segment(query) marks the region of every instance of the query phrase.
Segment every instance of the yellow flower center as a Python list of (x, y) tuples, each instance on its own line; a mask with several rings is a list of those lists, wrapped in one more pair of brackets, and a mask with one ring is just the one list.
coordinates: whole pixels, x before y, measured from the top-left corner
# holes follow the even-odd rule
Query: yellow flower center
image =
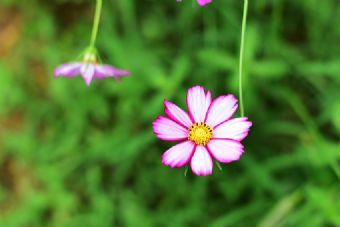
[(97, 59), (95, 54), (90, 53), (86, 53), (83, 58), (83, 63), (97, 64)]
[(205, 145), (210, 141), (212, 137), (213, 131), (211, 127), (204, 123), (195, 123), (189, 128), (189, 132), (188, 139), (194, 142), (198, 145)]

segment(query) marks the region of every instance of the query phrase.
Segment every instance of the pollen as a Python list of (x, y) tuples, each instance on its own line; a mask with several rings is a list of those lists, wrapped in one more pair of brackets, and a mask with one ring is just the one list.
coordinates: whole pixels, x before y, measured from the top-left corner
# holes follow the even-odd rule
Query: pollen
[(194, 123), (189, 129), (188, 139), (194, 142), (198, 145), (205, 145), (211, 140), (213, 132), (212, 128), (205, 123)]

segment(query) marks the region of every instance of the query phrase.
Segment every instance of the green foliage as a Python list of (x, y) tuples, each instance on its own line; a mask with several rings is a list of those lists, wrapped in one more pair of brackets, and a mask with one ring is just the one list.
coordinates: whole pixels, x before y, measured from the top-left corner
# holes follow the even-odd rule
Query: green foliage
[(0, 0), (0, 39), (9, 45), (0, 44), (0, 226), (13, 227), (199, 227), (292, 227), (300, 226), (317, 227), (340, 226), (340, 92), (340, 28), (337, 20), (340, 16), (340, 9), (338, 0), (321, 1), (311, 0), (261, 0), (251, 1), (246, 35), (244, 92), (245, 114), (255, 123), (245, 143), (246, 152), (241, 161), (223, 166), (222, 173), (216, 167), (211, 177), (184, 176), (184, 169), (171, 169), (161, 164), (160, 156), (171, 144), (157, 140), (152, 133), (151, 122), (158, 115), (163, 114), (163, 100), (168, 99), (184, 107), (186, 90), (197, 83), (213, 91), (214, 96), (229, 93), (237, 94), (238, 52), (243, 1), (229, 0), (215, 0), (209, 7), (199, 8), (193, 0), (177, 1), (125, 0), (105, 1), (97, 43), (103, 61), (131, 71), (132, 76), (117, 82), (109, 80), (94, 81), (88, 89), (80, 77), (69, 79), (53, 77), (53, 68), (63, 62), (75, 59), (89, 42), (95, 1), (75, 0), (26, 1)]

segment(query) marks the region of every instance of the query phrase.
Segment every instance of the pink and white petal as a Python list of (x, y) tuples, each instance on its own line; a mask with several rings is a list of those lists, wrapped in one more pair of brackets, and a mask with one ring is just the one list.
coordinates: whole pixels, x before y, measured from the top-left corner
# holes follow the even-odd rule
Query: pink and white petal
[(197, 1), (200, 6), (203, 6), (212, 2), (212, 0), (197, 0)]
[(212, 174), (213, 166), (213, 162), (211, 157), (206, 147), (202, 146), (197, 146), (192, 157), (191, 162), (191, 168), (193, 173), (199, 176), (204, 176)]
[(224, 163), (228, 163), (234, 161), (239, 160), (244, 151), (244, 147), (243, 146), (240, 142), (232, 140), (218, 139), (213, 139), (207, 144), (208, 149), (213, 157), (218, 161)]
[(91, 64), (86, 64), (81, 67), (80, 72), (85, 81), (85, 84), (86, 82), (87, 86), (89, 86), (94, 76), (95, 72), (95, 65)]
[(210, 91), (207, 91), (206, 96), (206, 103), (207, 109), (208, 109), (212, 101), (212, 96)]
[(187, 95), (187, 102), (189, 113), (194, 122), (203, 122), (205, 118), (208, 108), (211, 102), (211, 95), (209, 91), (206, 95), (203, 87), (199, 86), (196, 86), (189, 89)]
[(174, 146), (167, 150), (162, 156), (162, 163), (171, 167), (172, 168), (177, 168), (181, 167), (185, 165), (189, 162), (193, 152), (195, 148), (195, 144), (191, 141), (185, 141)]
[(209, 126), (214, 127), (223, 122), (227, 120), (233, 115), (237, 108), (238, 107), (236, 98), (232, 95), (229, 95), (225, 96), (220, 96), (213, 101), (210, 106), (207, 113), (205, 124), (206, 122)]
[(178, 141), (182, 140), (187, 139), (188, 135), (188, 129), (185, 128), (174, 121), (166, 117), (160, 116), (153, 122), (153, 129), (154, 133), (159, 139), (169, 141)]
[(248, 121), (248, 117), (243, 117), (241, 118), (235, 118), (222, 123), (215, 128), (213, 134), (213, 138), (231, 139), (239, 141), (242, 141), (248, 134), (249, 130), (252, 125), (252, 122)]
[(103, 79), (107, 77), (107, 75), (108, 75), (106, 70), (104, 66), (103, 68), (103, 65), (97, 65), (99, 64), (95, 65), (95, 67), (94, 78), (99, 79)]
[(55, 76), (61, 76), (72, 77), (80, 74), (80, 69), (82, 65), (81, 63), (66, 63), (68, 64), (63, 64), (57, 67), (54, 72)]
[(193, 123), (188, 114), (179, 107), (176, 105), (166, 100), (164, 100), (165, 112), (168, 117), (182, 125), (188, 128), (189, 128)]
[(110, 65), (108, 65), (106, 64), (101, 66), (105, 69), (107, 77), (108, 76), (116, 78), (114, 79), (119, 79), (119, 77), (123, 76), (127, 76), (129, 75), (129, 71), (125, 70), (118, 69)]

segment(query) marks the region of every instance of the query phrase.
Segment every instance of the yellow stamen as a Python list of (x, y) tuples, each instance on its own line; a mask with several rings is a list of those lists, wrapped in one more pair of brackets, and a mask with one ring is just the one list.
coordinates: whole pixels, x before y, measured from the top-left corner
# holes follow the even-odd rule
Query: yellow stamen
[(194, 123), (189, 129), (188, 139), (194, 142), (198, 145), (205, 145), (210, 141), (212, 137), (213, 131), (211, 127), (204, 123)]

